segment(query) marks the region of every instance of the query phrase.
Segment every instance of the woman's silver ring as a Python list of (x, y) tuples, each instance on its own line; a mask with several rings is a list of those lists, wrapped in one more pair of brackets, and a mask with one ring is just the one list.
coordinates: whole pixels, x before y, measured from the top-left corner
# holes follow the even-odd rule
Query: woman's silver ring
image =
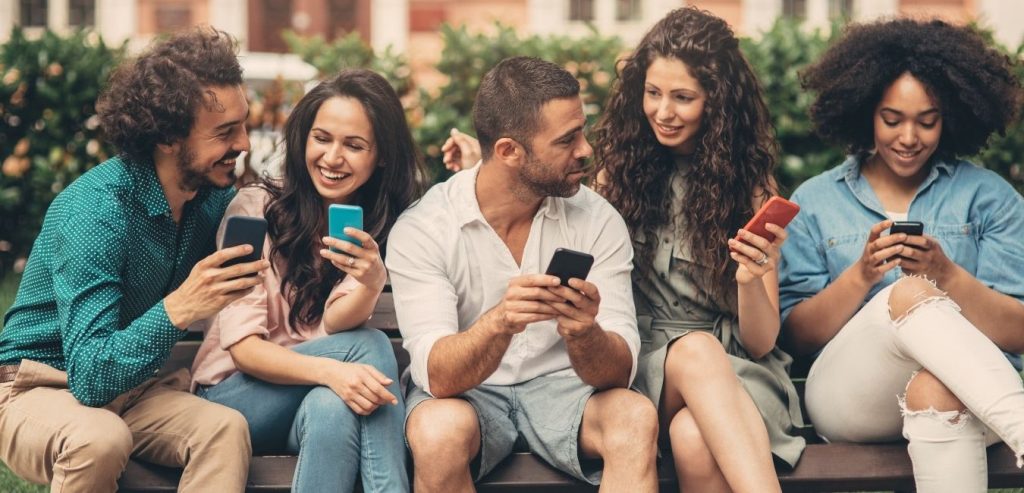
[(754, 262), (758, 265), (764, 265), (768, 263), (769, 259), (768, 255), (767, 254), (763, 254), (762, 258), (759, 259)]
[(350, 257), (347, 263), (349, 267), (353, 267), (356, 262), (356, 258), (354, 257)]

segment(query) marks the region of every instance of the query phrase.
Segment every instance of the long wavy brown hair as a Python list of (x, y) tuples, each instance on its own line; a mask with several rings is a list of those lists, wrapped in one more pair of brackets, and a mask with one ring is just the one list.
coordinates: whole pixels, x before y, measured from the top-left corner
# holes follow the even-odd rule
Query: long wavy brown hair
[(595, 130), (596, 173), (601, 176), (598, 188), (623, 216), (634, 239), (638, 270), (649, 275), (654, 247), (653, 241), (635, 241), (640, 238), (654, 238), (656, 231), (670, 221), (668, 202), (672, 199), (670, 185), (675, 166), (671, 151), (658, 142), (643, 111), (643, 98), (647, 68), (658, 58), (681, 60), (706, 93), (703, 121), (688, 178), (687, 197), (681, 211), (690, 235), (680, 240), (689, 243), (696, 263), (708, 268), (694, 273), (711, 295), (721, 295), (732, 291), (736, 266), (728, 254), (727, 240), (752, 216), (754, 201), (776, 193), (772, 175), (777, 159), (778, 150), (767, 107), (755, 75), (739, 49), (738, 40), (724, 21), (705, 11), (688, 7), (672, 11), (647, 33), (632, 54), (619, 62), (619, 73), (608, 104)]
[(283, 180), (267, 177), (257, 184), (269, 192), (270, 198), (265, 210), (272, 247), (270, 258), (275, 270), (283, 265), (281, 292), (291, 304), (288, 323), (313, 325), (321, 319), (331, 290), (346, 275), (316, 253), (322, 246), (320, 238), (327, 234), (327, 207), (314, 185), (306, 164), (306, 144), (311, 129), (322, 103), (334, 97), (353, 98), (361, 104), (372, 126), (374, 139), (378, 150), (376, 168), (368, 181), (361, 186), (354, 204), (362, 207), (364, 212), (364, 229), (379, 244), (382, 256), (386, 256), (387, 237), (398, 216), (422, 194), (425, 188), (426, 175), (421, 156), (412, 138), (399, 98), (389, 83), (377, 73), (364, 69), (347, 69), (317, 85), (298, 102), (285, 123), (284, 138), (286, 149)]

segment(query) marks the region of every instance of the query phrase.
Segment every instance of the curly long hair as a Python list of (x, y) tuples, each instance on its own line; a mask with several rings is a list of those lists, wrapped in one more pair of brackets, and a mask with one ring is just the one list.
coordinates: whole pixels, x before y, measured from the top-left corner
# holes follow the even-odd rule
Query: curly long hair
[[(688, 242), (697, 263), (708, 268), (696, 273), (710, 294), (719, 295), (729, 292), (734, 284), (735, 266), (728, 254), (727, 241), (752, 216), (754, 199), (776, 193), (772, 176), (778, 152), (768, 110), (755, 74), (740, 51), (737, 38), (723, 20), (705, 11), (689, 7), (671, 11), (645, 35), (632, 55), (620, 61), (619, 73), (608, 104), (595, 130), (597, 173), (603, 172), (607, 183), (599, 188), (623, 216), (634, 237), (653, 238), (656, 231), (671, 220), (666, 204), (671, 200), (671, 177), (676, 168), (671, 151), (659, 143), (642, 109), (647, 68), (658, 58), (681, 60), (707, 94), (702, 123), (688, 181), (687, 197), (681, 211), (690, 235), (680, 241)], [(653, 241), (637, 243), (637, 267), (649, 274), (654, 247)]]
[(156, 43), (148, 51), (132, 61), (125, 62), (115, 70), (106, 88), (97, 100), (96, 108), (105, 137), (132, 161), (151, 162), (156, 145), (173, 143), (185, 139), (191, 131), (200, 104), (205, 104), (204, 93), (208, 87), (236, 86), (243, 84), (242, 71), (237, 58), (237, 44), (229, 34), (209, 27), (200, 27), (178, 33), (167, 39)]
[(345, 275), (320, 256), (318, 250), (323, 247), (320, 238), (327, 234), (327, 207), (315, 187), (306, 166), (306, 147), (309, 133), (322, 103), (334, 97), (351, 97), (361, 104), (372, 126), (377, 154), (377, 166), (368, 181), (360, 187), (356, 203), (364, 210), (364, 230), (372, 236), (385, 255), (387, 237), (399, 214), (421, 196), (425, 188), (426, 174), (421, 155), (414, 144), (399, 98), (388, 82), (375, 72), (363, 69), (348, 69), (317, 85), (298, 102), (285, 123), (284, 136), (286, 148), (283, 179), (264, 178), (258, 184), (271, 195), (265, 210), (272, 247), (270, 257), (273, 266), (284, 265), (280, 292), (290, 301), (289, 323), (316, 324), (322, 317), (326, 301), (333, 288)]
[(954, 26), (939, 20), (926, 21), (900, 19), (848, 26), (842, 37), (824, 53), (820, 59), (801, 74), (802, 87), (819, 94), (809, 111), (817, 133), (824, 138), (847, 147), (849, 152), (865, 156), (874, 148), (874, 112), (885, 90), (903, 74), (908, 73), (921, 82), (937, 101), (943, 121), (939, 145), (934, 155), (941, 158), (976, 154), (993, 132), (1003, 133), (1007, 125), (1015, 119), (1021, 102), (1021, 81), (1013, 74), (1014, 62), (992, 46), (974, 28)]

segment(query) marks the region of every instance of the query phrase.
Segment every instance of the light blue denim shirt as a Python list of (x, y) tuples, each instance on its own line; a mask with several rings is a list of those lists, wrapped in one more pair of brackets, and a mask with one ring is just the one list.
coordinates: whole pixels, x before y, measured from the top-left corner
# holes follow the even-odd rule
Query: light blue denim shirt
[[(990, 288), (1024, 302), (1024, 198), (997, 174), (961, 159), (955, 162), (936, 162), (913, 198), (908, 209), (908, 220), (923, 222), (925, 234), (935, 237), (948, 257)], [(797, 304), (821, 291), (861, 256), (871, 227), (888, 217), (873, 190), (860, 172), (860, 160), (850, 156), (843, 164), (805, 182), (793, 193), (792, 200), (801, 205), (801, 211), (787, 228), (789, 236), (782, 248), (782, 261), (780, 265), (780, 306), (783, 323)], [(862, 304), (897, 279), (899, 269), (893, 269), (870, 290)], [(1020, 357), (1008, 354), (1014, 366), (1020, 368)]]

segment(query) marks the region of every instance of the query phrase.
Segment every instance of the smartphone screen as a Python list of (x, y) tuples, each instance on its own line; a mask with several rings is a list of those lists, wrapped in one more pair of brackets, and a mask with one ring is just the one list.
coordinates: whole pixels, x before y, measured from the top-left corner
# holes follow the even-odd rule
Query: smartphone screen
[(572, 278), (576, 278), (585, 280), (594, 261), (593, 255), (565, 248), (557, 248), (554, 253), (548, 266), (545, 274), (559, 277), (562, 286), (569, 286), (568, 281)]
[[(356, 229), (363, 230), (363, 209), (359, 206), (339, 204), (331, 204), (328, 212), (329, 226), (329, 235), (334, 238), (349, 242), (361, 247), (362, 245), (361, 241), (344, 233), (345, 227), (351, 227)], [(337, 253), (344, 253), (332, 248), (331, 250)]]
[[(249, 216), (231, 216), (226, 219), (225, 229), (220, 248), (222, 249), (244, 244), (250, 244), (253, 249), (251, 253), (247, 255), (230, 259), (222, 264), (222, 267), (227, 267), (241, 263), (255, 262), (261, 258), (267, 227), (266, 219)], [(248, 276), (257, 275), (253, 273)]]

